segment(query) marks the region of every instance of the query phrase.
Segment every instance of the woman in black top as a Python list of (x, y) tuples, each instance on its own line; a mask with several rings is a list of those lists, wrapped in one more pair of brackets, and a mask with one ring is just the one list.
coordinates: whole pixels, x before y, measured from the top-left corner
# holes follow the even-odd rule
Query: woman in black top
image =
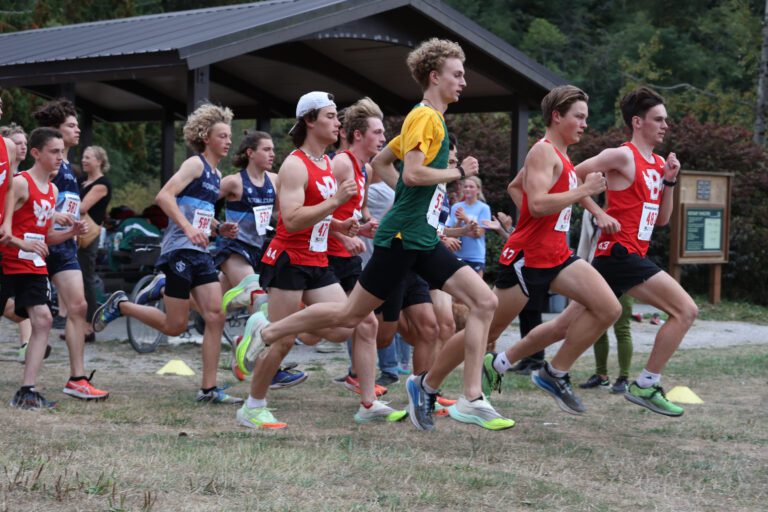
[[(109, 168), (109, 160), (106, 152), (101, 146), (89, 146), (84, 150), (82, 158), (82, 167), (86, 179), (80, 184), (80, 195), (81, 199), (80, 210), (81, 216), (89, 215), (99, 227), (103, 224), (106, 213), (111, 196), (111, 185), (108, 179), (104, 174)], [(95, 269), (100, 237), (97, 236), (87, 247), (79, 247), (78, 252), (78, 258), (81, 268), (84, 282), (85, 296), (88, 305), (87, 318), (91, 319), (98, 305), (96, 301), (96, 289), (99, 285), (99, 281), (95, 273)], [(86, 341), (93, 341), (94, 335), (89, 325), (86, 332)]]

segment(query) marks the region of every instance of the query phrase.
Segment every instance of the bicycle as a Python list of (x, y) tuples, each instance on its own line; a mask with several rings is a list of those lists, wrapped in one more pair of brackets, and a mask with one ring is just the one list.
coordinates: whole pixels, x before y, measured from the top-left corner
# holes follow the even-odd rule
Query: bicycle
[[(131, 317), (126, 317), (128, 339), (133, 349), (140, 353), (150, 353), (155, 351), (160, 343), (167, 342), (167, 335)], [(227, 313), (224, 326), (223, 337), (227, 342), (234, 353), (236, 345), (235, 339), (242, 334), (250, 314), (246, 308), (242, 308)], [(191, 338), (193, 329), (201, 335), (204, 333), (204, 322), (200, 314), (194, 310), (190, 310), (189, 320), (186, 332), (181, 334), (180, 338)], [(138, 293), (154, 278), (156, 274), (149, 274), (142, 277), (133, 288), (130, 297), (134, 302)], [(162, 298), (145, 304), (165, 312), (164, 304)]]

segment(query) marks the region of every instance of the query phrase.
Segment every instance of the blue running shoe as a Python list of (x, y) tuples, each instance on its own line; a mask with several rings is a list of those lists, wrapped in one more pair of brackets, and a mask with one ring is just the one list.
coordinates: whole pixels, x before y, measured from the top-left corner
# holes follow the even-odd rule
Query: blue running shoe
[(227, 404), (238, 405), (244, 403), (243, 399), (229, 395), (224, 391), (230, 386), (224, 386), (220, 387), (216, 387), (207, 392), (203, 392), (203, 390), (198, 390), (196, 398), (196, 402), (206, 403)]
[(531, 373), (531, 381), (538, 387), (552, 396), (562, 410), (568, 413), (578, 415), (582, 414), (587, 411), (579, 397), (574, 394), (569, 375), (559, 378), (552, 375), (549, 371), (549, 364), (545, 364), (542, 368)]
[(425, 374), (420, 375), (412, 375), (407, 379), (406, 386), (409, 402), (408, 409), (408, 413), (414, 426), (420, 430), (430, 431), (434, 429), (434, 424), (432, 416), (438, 394), (430, 394), (425, 391), (422, 384)]
[(162, 299), (163, 294), (163, 289), (166, 283), (166, 277), (164, 273), (159, 273), (143, 288), (138, 292), (135, 298), (135, 303), (141, 305)]
[(119, 307), (120, 303), (130, 301), (127, 295), (124, 291), (120, 290), (113, 293), (95, 312), (92, 321), (92, 327), (95, 332), (100, 332), (104, 330), (109, 323), (122, 316)]
[(273, 390), (291, 387), (302, 383), (308, 378), (307, 374), (301, 371), (292, 369), (288, 367), (280, 367), (273, 378), (269, 388)]

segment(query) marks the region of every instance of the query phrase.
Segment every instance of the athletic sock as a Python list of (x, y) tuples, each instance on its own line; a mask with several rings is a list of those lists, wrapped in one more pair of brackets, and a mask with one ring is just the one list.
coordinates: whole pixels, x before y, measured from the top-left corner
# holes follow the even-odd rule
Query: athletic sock
[(69, 381), (77, 381), (86, 379), (86, 377), (84, 376), (71, 376), (69, 379)]
[(546, 363), (547, 367), (547, 371), (554, 377), (559, 378), (563, 378), (568, 375), (568, 371), (562, 371), (555, 368), (549, 363)]
[(512, 367), (512, 363), (508, 359), (506, 352), (501, 352), (495, 357), (492, 364), (495, 370), (501, 374), (506, 372)]
[(659, 383), (661, 378), (661, 374), (651, 373), (647, 369), (643, 369), (636, 381), (637, 385), (642, 388), (648, 388), (653, 386)]
[(469, 400), (469, 402), (473, 402), (480, 401), (484, 399), (483, 395), (481, 394), (480, 396), (474, 399)]
[(206, 388), (201, 388), (201, 390), (203, 394), (207, 394), (211, 392), (216, 389), (215, 385), (214, 387)]
[(424, 390), (429, 394), (436, 394), (438, 390), (431, 388), (426, 382), (426, 373), (421, 379), (421, 385)]
[(267, 403), (267, 399), (256, 399), (249, 395), (246, 401), (246, 407), (249, 408), (259, 408), (266, 407)]

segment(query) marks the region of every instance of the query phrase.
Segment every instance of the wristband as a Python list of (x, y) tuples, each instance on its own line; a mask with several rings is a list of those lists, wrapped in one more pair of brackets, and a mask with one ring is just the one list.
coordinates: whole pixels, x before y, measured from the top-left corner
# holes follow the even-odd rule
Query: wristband
[(458, 179), (462, 179), (466, 177), (466, 174), (462, 166), (460, 165), (458, 165), (457, 169), (458, 169), (460, 173), (460, 178)]
[(677, 180), (676, 180), (673, 182), (668, 181), (665, 179), (663, 179), (662, 183), (667, 187), (673, 187), (677, 185)]

